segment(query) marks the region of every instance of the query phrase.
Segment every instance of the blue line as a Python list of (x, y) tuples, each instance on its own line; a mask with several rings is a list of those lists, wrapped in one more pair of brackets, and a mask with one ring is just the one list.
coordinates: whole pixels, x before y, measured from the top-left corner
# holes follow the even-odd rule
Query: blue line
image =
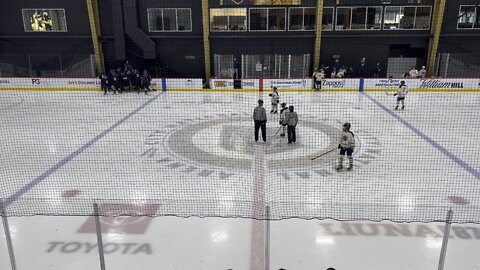
[(166, 92), (167, 91), (166, 80), (165, 78), (162, 78), (162, 92)]
[(17, 200), (23, 195), (42, 182), (48, 177), (60, 169), (98, 141), (104, 137), (131, 117), (138, 113), (141, 110), (159, 97), (164, 92), (158, 94), (124, 117), (89, 141), (73, 152), (53, 166), (45, 172), (23, 187), (4, 201), (4, 207), (7, 207), (13, 203)]
[(456, 163), (479, 180), (480, 180), (480, 172), (476, 170), (465, 162), (459, 158), (442, 146), (416, 128), (405, 120), (400, 117), (394, 112), (376, 100), (372, 97), (365, 93), (364, 94), (365, 96), (382, 109), (404, 125), (420, 137), (429, 143), (438, 150), (451, 160)]

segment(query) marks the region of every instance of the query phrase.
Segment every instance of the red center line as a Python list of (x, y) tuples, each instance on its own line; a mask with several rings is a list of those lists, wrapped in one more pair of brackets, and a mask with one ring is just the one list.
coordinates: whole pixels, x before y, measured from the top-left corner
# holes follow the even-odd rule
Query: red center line
[[(265, 230), (265, 221), (264, 221), (266, 209), (265, 196), (266, 161), (266, 146), (263, 142), (255, 145), (254, 160), (254, 174), (253, 197), (253, 211), (255, 219), (252, 220), (251, 245), (251, 265), (250, 270), (265, 270), (265, 263), (266, 259), (265, 248), (265, 239), (266, 235)], [(260, 83), (258, 99), (263, 99), (263, 90)]]

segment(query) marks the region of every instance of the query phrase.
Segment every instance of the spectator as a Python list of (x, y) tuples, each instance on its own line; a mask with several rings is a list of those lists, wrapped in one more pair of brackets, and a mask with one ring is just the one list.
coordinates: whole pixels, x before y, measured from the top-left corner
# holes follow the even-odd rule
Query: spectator
[(360, 78), (364, 78), (365, 76), (366, 63), (366, 59), (364, 56), (361, 60), (359, 68), (358, 75)]
[(333, 66), (333, 69), (337, 71), (341, 68), (340, 67), (339, 59), (335, 59), (335, 60), (332, 66)]
[(423, 68), (419, 71), (418, 76), (421, 78), (425, 78), (426, 76), (426, 67), (424, 66), (421, 67)]
[(324, 69), (325, 78), (331, 78), (332, 74), (332, 69), (328, 66), (327, 65)]
[(418, 71), (414, 65), (411, 70), (409, 72), (409, 77), (412, 78), (417, 78), (418, 76)]
[(348, 68), (345, 73), (345, 77), (348, 78), (352, 78), (354, 75), (354, 70), (352, 66), (348, 67)]
[(340, 68), (339, 68), (336, 75), (337, 78), (344, 78), (345, 76), (346, 70), (344, 66)]
[(381, 69), (380, 64), (378, 61), (374, 69), (373, 74), (373, 78), (378, 78), (380, 77)]
[(127, 60), (124, 65), (124, 71), (131, 71), (133, 69), (131, 65), (130, 65), (128, 60)]
[(234, 56), (233, 63), (233, 68), (234, 66), (233, 74), (233, 78), (235, 79), (239, 79), (240, 77), (239, 73), (240, 69), (240, 64), (238, 60)]

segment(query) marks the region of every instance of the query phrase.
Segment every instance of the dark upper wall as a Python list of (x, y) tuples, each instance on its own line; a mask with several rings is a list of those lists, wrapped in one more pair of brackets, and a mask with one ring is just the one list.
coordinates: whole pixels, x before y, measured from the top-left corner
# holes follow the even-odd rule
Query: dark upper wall
[[(125, 35), (125, 44), (126, 58), (131, 62), (134, 67), (141, 69), (149, 69), (156, 74), (164, 76), (177, 77), (189, 76), (192, 77), (201, 77), (204, 73), (203, 65), (204, 61), (203, 54), (203, 39), (202, 24), (201, 1), (194, 0), (161, 1), (155, 0), (137, 0), (137, 26), (155, 43), (156, 59), (144, 60), (142, 56), (142, 51), (138, 45), (127, 35)], [(192, 17), (192, 32), (149, 32), (147, 10), (150, 8), (190, 8)], [(107, 68), (117, 67), (123, 65), (122, 60), (117, 60), (114, 51), (115, 51), (113, 19), (118, 14), (113, 14), (112, 9), (112, 0), (103, 0), (99, 2), (100, 18), (102, 33), (101, 39), (103, 44), (106, 63)]]
[[(202, 35), (202, 24), (201, 1), (195, 0), (157, 1), (159, 0), (137, 0), (137, 10), (138, 24), (139, 28), (149, 36), (156, 36), (160, 35), (169, 36), (181, 36), (185, 37)], [(150, 8), (191, 8), (192, 20), (192, 32), (148, 32), (148, 22), (147, 9)], [(103, 0), (98, 3), (99, 6), (100, 20), (102, 35), (106, 38), (113, 36), (114, 32), (113, 27), (113, 16), (115, 16), (112, 11), (111, 0)]]

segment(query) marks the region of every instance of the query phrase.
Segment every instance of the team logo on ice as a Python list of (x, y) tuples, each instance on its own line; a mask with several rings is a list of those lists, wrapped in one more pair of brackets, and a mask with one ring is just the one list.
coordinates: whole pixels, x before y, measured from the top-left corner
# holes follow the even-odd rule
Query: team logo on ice
[[(152, 131), (145, 141), (139, 158), (156, 162), (159, 166), (163, 166), (173, 170), (205, 177), (217, 176), (221, 179), (225, 179), (237, 173), (250, 172), (259, 158), (255, 156), (255, 150), (258, 145), (254, 141), (251, 114), (219, 114), (190, 119), (184, 119), (159, 130)], [(287, 179), (294, 177), (307, 178), (317, 176), (327, 176), (332, 173), (338, 156), (337, 150), (313, 161), (310, 159), (337, 147), (342, 120), (316, 118), (308, 115), (301, 115), (302, 119), (297, 128), (297, 143), (289, 146), (285, 137), (279, 136), (281, 131), (277, 133), (280, 126), (277, 121), (270, 121), (267, 125), (267, 141), (265, 149), (265, 161), (267, 170)], [(354, 155), (356, 168), (369, 164), (380, 151), (380, 144), (378, 139), (366, 130), (354, 129), (356, 142), (356, 147)]]

